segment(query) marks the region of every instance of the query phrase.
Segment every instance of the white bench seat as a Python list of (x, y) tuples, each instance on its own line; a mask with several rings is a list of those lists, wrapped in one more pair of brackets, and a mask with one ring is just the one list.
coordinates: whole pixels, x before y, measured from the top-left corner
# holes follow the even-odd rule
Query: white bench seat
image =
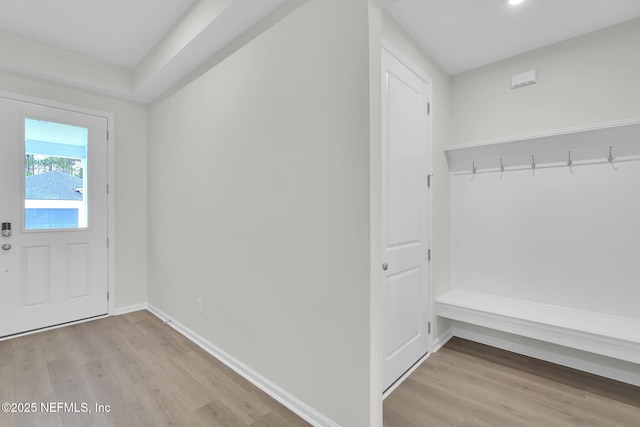
[(442, 317), (531, 338), (635, 363), (640, 364), (640, 320), (584, 311), (464, 290), (450, 290), (436, 300), (436, 314)]

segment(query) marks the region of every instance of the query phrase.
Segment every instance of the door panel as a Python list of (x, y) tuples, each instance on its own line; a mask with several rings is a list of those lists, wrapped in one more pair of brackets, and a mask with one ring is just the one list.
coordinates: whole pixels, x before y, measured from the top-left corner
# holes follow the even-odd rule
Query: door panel
[(91, 276), (90, 271), (90, 244), (85, 243), (75, 244), (67, 245), (67, 263), (68, 285), (68, 298), (71, 299), (86, 297), (90, 296), (90, 291), (89, 284)]
[(107, 214), (108, 210), (107, 179), (107, 118), (4, 98), (0, 98), (0, 144), (3, 154), (0, 159), (0, 221), (12, 223), (12, 236), (0, 237), (0, 245), (11, 245), (10, 249), (0, 250), (0, 337), (108, 313), (107, 290)]
[(49, 268), (50, 260), (48, 247), (25, 247), (23, 250), (23, 261), (24, 265), (23, 274), (24, 306), (27, 307), (49, 303)]
[(430, 168), (430, 120), (428, 116), (430, 89), (426, 83), (387, 51), (383, 51), (384, 80), (383, 101), (383, 251), (382, 258), (387, 268), (384, 279), (383, 306), (384, 389), (388, 388), (417, 361), (429, 351), (428, 323), (431, 312), (428, 303), (428, 284), (429, 274), (428, 253), (430, 208), (427, 181)]
[[(386, 312), (391, 313), (398, 313), (398, 315), (389, 318), (390, 323), (389, 328), (394, 332), (386, 342), (385, 353), (392, 358), (409, 346), (416, 340), (421, 338), (421, 329), (420, 325), (422, 312), (422, 308), (419, 300), (412, 299), (414, 295), (420, 295), (421, 279), (420, 269), (416, 268), (408, 271), (393, 275), (387, 277), (388, 292), (385, 300), (387, 307)], [(405, 304), (409, 300), (411, 304)]]

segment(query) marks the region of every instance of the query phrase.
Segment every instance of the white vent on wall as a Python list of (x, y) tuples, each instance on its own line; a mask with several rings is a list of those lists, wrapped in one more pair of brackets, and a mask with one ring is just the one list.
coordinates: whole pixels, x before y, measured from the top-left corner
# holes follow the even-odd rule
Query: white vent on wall
[(535, 69), (518, 74), (512, 75), (511, 80), (511, 88), (514, 89), (533, 84), (537, 83), (537, 77)]

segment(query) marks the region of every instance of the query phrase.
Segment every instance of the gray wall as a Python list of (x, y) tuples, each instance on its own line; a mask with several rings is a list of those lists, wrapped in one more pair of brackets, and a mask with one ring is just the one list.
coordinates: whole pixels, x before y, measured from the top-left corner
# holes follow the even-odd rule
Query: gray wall
[[(312, 0), (192, 82), (149, 108), (149, 302), (327, 417), (344, 426), (370, 425), (370, 281), (369, 38), (367, 1)], [(196, 300), (204, 301), (204, 313), (196, 313)]]

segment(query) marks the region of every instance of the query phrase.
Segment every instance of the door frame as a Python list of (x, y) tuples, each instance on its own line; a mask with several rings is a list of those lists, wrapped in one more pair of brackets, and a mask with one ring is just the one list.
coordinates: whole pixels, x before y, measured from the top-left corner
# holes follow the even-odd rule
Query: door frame
[(107, 179), (108, 185), (107, 204), (108, 208), (107, 215), (107, 236), (108, 240), (107, 257), (108, 310), (108, 315), (113, 315), (115, 310), (115, 208), (114, 204), (115, 196), (115, 182), (114, 171), (115, 157), (114, 147), (115, 143), (114, 120), (114, 114), (106, 112), (36, 97), (0, 90), (0, 98), (17, 101), (30, 103), (47, 107), (100, 117), (107, 119), (108, 142), (107, 147), (108, 152), (107, 163)]
[[(431, 110), (428, 116), (430, 138), (428, 150), (429, 152), (429, 160), (427, 166), (428, 173), (433, 177), (433, 157), (434, 153), (433, 146), (433, 79), (390, 42), (383, 37), (381, 43), (381, 50), (385, 51), (405, 66), (419, 78), (427, 84), (429, 101), (431, 104)], [(433, 256), (429, 262), (427, 281), (427, 302), (429, 307), (428, 320), (431, 325), (431, 333), (428, 334), (428, 353), (420, 359), (412, 366), (386, 390), (384, 390), (382, 395), (383, 399), (390, 395), (397, 387), (431, 355), (434, 341), (433, 336), (435, 332), (435, 318), (433, 296)], [(427, 242), (429, 248), (433, 249), (433, 179), (431, 179), (431, 186), (428, 192), (428, 202), (429, 204), (427, 226), (428, 237)], [(382, 76), (384, 79), (384, 64), (381, 53), (381, 65)], [(381, 90), (384, 91), (384, 80), (381, 80)], [(379, 252), (382, 254), (382, 247)], [(382, 336), (382, 329), (380, 333)], [(380, 232), (382, 236), (382, 230)]]

